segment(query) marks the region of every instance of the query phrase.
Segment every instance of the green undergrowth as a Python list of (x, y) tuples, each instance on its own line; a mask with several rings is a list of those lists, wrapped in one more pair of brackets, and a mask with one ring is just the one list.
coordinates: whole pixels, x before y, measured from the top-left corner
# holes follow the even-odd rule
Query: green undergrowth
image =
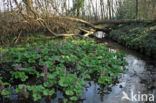
[(150, 56), (154, 57), (156, 54), (156, 24), (145, 25), (141, 24), (133, 24), (129, 25), (119, 25), (117, 29), (113, 30), (109, 35), (109, 37), (110, 37), (114, 40), (121, 44), (125, 45), (126, 47), (134, 49), (139, 51), (149, 56)]
[(17, 40), (16, 44), (15, 41), (13, 41), (9, 43), (4, 45), (0, 45), (1, 48), (0, 49), (2, 49), (2, 47), (6, 47), (4, 48), (9, 47), (17, 47), (15, 48), (20, 47), (18, 48), (23, 47), (21, 48), (26, 47), (32, 46), (39, 45), (49, 42), (48, 41), (54, 40), (53, 39), (51, 35), (46, 35), (42, 33), (28, 33), (30, 34), (23, 35), (18, 39), (20, 40)]
[(75, 101), (79, 99), (83, 92), (84, 87), (87, 81), (91, 80), (96, 82), (100, 85), (102, 85), (106, 87), (112, 84), (113, 80), (120, 75), (123, 71), (122, 67), (128, 64), (123, 59), (125, 53), (117, 52), (112, 52), (103, 44), (98, 44), (92, 39), (77, 39), (69, 38), (65, 41), (59, 40), (51, 40), (46, 43), (39, 43), (27, 46), (23, 46), (19, 45), (16, 47), (8, 47), (1, 49), (0, 54), (0, 91), (1, 96), (8, 98), (13, 92), (11, 88), (15, 88), (15, 94), (17, 94), (21, 97), (28, 98), (32, 97), (34, 101), (38, 101), (45, 96), (54, 96), (57, 90), (63, 92), (65, 98), (63, 103), (68, 103), (71, 101)]

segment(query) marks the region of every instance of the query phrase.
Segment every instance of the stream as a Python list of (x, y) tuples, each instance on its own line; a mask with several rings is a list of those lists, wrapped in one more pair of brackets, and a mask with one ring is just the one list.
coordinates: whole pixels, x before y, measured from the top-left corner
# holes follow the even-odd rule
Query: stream
[[(121, 76), (118, 82), (120, 82), (114, 85), (110, 86), (109, 89), (102, 88), (101, 89), (99, 85), (93, 82), (88, 82), (87, 87), (84, 91), (83, 95), (81, 96), (82, 100), (83, 101), (77, 103), (156, 103), (156, 98), (153, 102), (149, 102), (149, 99), (151, 96), (152, 95), (156, 97), (156, 61), (155, 61), (132, 50), (127, 49), (113, 41), (106, 38), (105, 39), (105, 34), (102, 32), (98, 32), (97, 31), (96, 36), (101, 39), (97, 42), (103, 43), (107, 44), (106, 45), (110, 50), (111, 51), (123, 51), (126, 53), (126, 57), (124, 58), (129, 64), (126, 68), (126, 72), (123, 74)], [(57, 97), (53, 100), (49, 102), (54, 103), (59, 103), (59, 99), (63, 98), (63, 94), (61, 92), (57, 92)], [(122, 98), (125, 92), (128, 96), (130, 100), (126, 99), (122, 99)], [(134, 96), (136, 93), (136, 97), (131, 100), (132, 99), (131, 96), (133, 92)], [(44, 100), (42, 102), (42, 103), (46, 103), (47, 102), (43, 102)], [(143, 96), (144, 98), (141, 97)], [(147, 99), (146, 97), (147, 95)]]
[[(124, 74), (123, 73), (119, 79), (118, 83), (116, 83), (115, 85), (111, 85), (108, 89), (102, 88), (97, 84), (91, 81), (87, 83), (87, 88), (84, 89), (84, 92), (81, 97), (82, 99), (82, 101), (77, 103), (156, 103), (156, 99), (151, 96), (156, 97), (156, 61), (153, 60), (132, 50), (127, 49), (113, 41), (106, 38), (105, 37), (104, 33), (100, 32), (97, 32), (96, 35), (99, 38), (98, 42), (106, 44), (106, 45), (110, 50), (111, 51), (115, 52), (118, 51), (123, 51), (126, 53), (126, 57), (124, 59), (130, 64), (126, 67), (126, 71)], [(44, 98), (39, 102), (41, 103), (60, 103), (59, 101), (63, 99), (64, 98), (62, 93), (59, 90), (56, 94), (56, 98), (52, 100), (48, 100), (47, 102), (46, 98)], [(126, 99), (122, 97), (127, 97), (127, 99)], [(17, 103), (17, 101), (16, 101), (12, 103)], [(28, 103), (26, 101), (22, 103)], [(132, 95), (136, 97), (133, 98)], [(6, 103), (4, 100), (3, 103)], [(151, 102), (149, 101), (150, 99), (151, 101)]]
[[(98, 94), (99, 90), (99, 86), (93, 83), (92, 83), (91, 87), (90, 87), (86, 90), (84, 95), (86, 99), (83, 103), (156, 103), (156, 99), (154, 97), (155, 101), (155, 102), (146, 101), (146, 99), (147, 99), (148, 101), (151, 96), (152, 95), (156, 97), (156, 61), (152, 60), (149, 58), (140, 54), (139, 53), (132, 50), (127, 49), (124, 47), (123, 47), (115, 42), (106, 38), (104, 38), (103, 39), (104, 35), (101, 31), (96, 34), (98, 38), (103, 38), (102, 40), (101, 40), (98, 42), (105, 43), (110, 50), (115, 51), (124, 51), (126, 54), (125, 60), (130, 64), (126, 67), (127, 69), (125, 74), (122, 74), (121, 78), (119, 79), (119, 83), (118, 83), (114, 86), (111, 87), (112, 91), (107, 94), (106, 93), (103, 97)], [(125, 92), (131, 100), (123, 99), (122, 98), (124, 94)], [(136, 97), (135, 98), (131, 98), (132, 92), (134, 97), (136, 93)], [(147, 96), (149, 97), (148, 99), (145, 97)], [(144, 98), (141, 97), (143, 96)]]

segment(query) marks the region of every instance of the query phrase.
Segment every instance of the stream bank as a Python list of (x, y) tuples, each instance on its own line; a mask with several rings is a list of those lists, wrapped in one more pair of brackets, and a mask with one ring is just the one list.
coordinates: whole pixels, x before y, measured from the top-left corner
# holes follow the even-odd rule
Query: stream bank
[[(110, 50), (115, 52), (118, 51), (122, 51), (126, 53), (126, 57), (124, 58), (129, 64), (126, 68), (126, 72), (123, 74), (121, 76), (116, 82), (116, 84), (110, 85), (109, 88), (100, 87), (99, 85), (92, 81), (88, 81), (87, 86), (84, 91), (82, 96), (81, 97), (81, 101), (75, 102), (76, 103), (155, 103), (156, 100), (153, 101), (155, 102), (143, 101), (138, 101), (122, 100), (123, 94), (124, 91), (129, 97), (133, 91), (134, 94), (150, 94), (154, 95), (155, 98), (156, 96), (156, 79), (155, 81), (156, 75), (156, 61), (153, 60), (147, 56), (145, 56), (133, 50), (130, 50), (126, 48), (111, 40), (112, 39), (104, 38), (105, 36), (106, 35), (102, 32), (97, 32), (96, 36), (101, 39), (97, 39), (97, 42), (100, 43), (104, 43)], [(62, 93), (60, 92), (59, 93), (58, 91), (56, 99), (46, 102), (44, 97), (40, 103), (62, 103), (58, 101), (60, 101), (64, 98)]]
[[(99, 38), (98, 43), (104, 43), (110, 50), (115, 51), (124, 51), (126, 54), (125, 60), (129, 63), (129, 66), (127, 66), (127, 69), (124, 75), (123, 73), (120, 79), (119, 78), (119, 83), (118, 83), (114, 86), (111, 87), (112, 91), (107, 94), (104, 95), (104, 96), (96, 94), (94, 94), (99, 92), (98, 85), (94, 84), (91, 86), (85, 94), (86, 94), (86, 101), (82, 103), (155, 103), (156, 99), (154, 102), (144, 101), (134, 101), (124, 100), (124, 102), (121, 98), (123, 97), (123, 92), (127, 93), (129, 97), (133, 91), (135, 95), (135, 93), (138, 94), (138, 93), (143, 94), (153, 94), (156, 98), (156, 79), (155, 81), (156, 75), (156, 61), (153, 60), (147, 56), (145, 56), (133, 50), (130, 50), (109, 39), (107, 38), (103, 38), (102, 40), (100, 39)], [(104, 37), (104, 35), (102, 35), (102, 31), (101, 33), (100, 31), (98, 37)]]
[[(118, 51), (122, 51), (126, 53), (126, 57), (124, 58), (129, 64), (130, 65), (126, 67), (126, 71), (125, 73), (121, 75), (120, 79), (114, 85), (110, 85), (109, 88), (100, 87), (100, 86), (92, 81), (88, 81), (87, 85), (81, 97), (81, 101), (75, 102), (73, 103), (153, 103), (155, 102), (138, 101), (134, 101), (124, 100), (124, 102), (121, 98), (123, 97), (123, 92), (127, 93), (128, 96), (132, 94), (131, 93), (132, 91), (137, 94), (151, 94), (155, 96), (156, 96), (156, 79), (155, 81), (156, 75), (156, 63), (155, 61), (132, 50), (130, 50), (112, 41), (107, 38), (97, 40), (98, 44), (99, 43), (105, 44), (109, 49), (110, 51), (114, 52)], [(64, 98), (63, 93), (59, 91), (57, 91), (55, 99), (50, 99), (43, 97), (39, 103), (62, 103), (62, 101)], [(17, 98), (17, 95), (10, 95), (10, 99), (15, 98), (11, 103), (19, 103), (24, 102), (22, 103), (27, 103), (32, 102), (32, 98), (31, 100), (27, 100), (29, 99), (23, 101)], [(104, 37), (103, 33), (102, 32), (98, 33), (100, 32), (96, 33), (101, 35), (98, 36), (100, 37)], [(1, 103), (10, 103), (3, 100), (3, 102)]]
[(122, 45), (126, 47), (127, 48), (129, 48), (137, 51), (143, 54), (151, 57), (152, 58), (156, 59), (156, 28), (155, 23), (151, 23), (153, 24), (144, 25), (146, 24), (128, 24), (130, 25), (125, 24), (121, 24), (118, 26), (108, 34), (108, 37)]

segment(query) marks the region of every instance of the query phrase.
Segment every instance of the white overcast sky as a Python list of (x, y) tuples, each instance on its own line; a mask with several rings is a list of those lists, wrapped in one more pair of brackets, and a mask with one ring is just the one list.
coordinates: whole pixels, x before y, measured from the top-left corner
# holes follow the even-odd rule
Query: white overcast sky
[[(96, 7), (97, 6), (98, 11), (96, 11), (100, 14), (98, 15), (102, 14), (100, 12), (100, 0), (85, 0), (85, 8), (87, 15), (89, 11), (88, 11), (87, 7), (89, 3), (87, 2), (89, 1), (93, 1), (93, 5), (95, 9)], [(67, 2), (67, 6), (70, 7), (72, 7), (72, 3), (73, 5), (72, 1), (74, 0), (66, 0)], [(4, 10), (4, 6), (2, 1), (5, 1), (3, 0), (0, 0), (0, 10)], [(108, 5), (107, 4), (107, 0), (103, 0), (105, 5)], [(117, 0), (110, 0), (114, 2), (114, 5), (116, 1), (119, 1)], [(52, 0), (55, 1), (63, 1), (61, 0)], [(18, 0), (16, 1), (20, 1), (22, 0)], [(121, 1), (122, 1), (124, 0), (119, 0)], [(93, 11), (94, 10), (90, 11), (93, 12)], [(7, 0), (5, 0), (6, 1), (7, 3)], [(115, 5), (114, 7), (116, 8)], [(62, 7), (57, 7), (60, 8)], [(13, 5), (15, 5), (14, 3)], [(108, 6), (104, 6), (106, 7)], [(106, 10), (105, 12), (107, 12)], [(9, 1), (11, 0), (8, 0)], [(70, 5), (71, 6), (69, 6), (69, 5)]]
[[(3, 6), (3, 2), (1, 1), (6, 1), (7, 3), (7, 0), (1, 0), (0, 1), (0, 7), (2, 11)], [(100, 0), (93, 0), (92, 0), (94, 3), (95, 5), (96, 3), (96, 1), (97, 1), (98, 6), (100, 4)], [(66, 0), (68, 2), (69, 1), (69, 3), (66, 4), (69, 4), (71, 7), (72, 3), (72, 0)], [(90, 0), (85, 0), (85, 4), (88, 4), (88, 1), (90, 1)], [(107, 4), (107, 0), (102, 0), (106, 3), (104, 4)], [(20, 1), (22, 0), (18, 0), (16, 1)], [(115, 1), (117, 0), (113, 0), (111, 1)], [(11, 0), (8, 0), (9, 1)], [(55, 1), (56, 0), (54, 0), (54, 1)], [(58, 0), (58, 1), (59, 1), (60, 0)]]

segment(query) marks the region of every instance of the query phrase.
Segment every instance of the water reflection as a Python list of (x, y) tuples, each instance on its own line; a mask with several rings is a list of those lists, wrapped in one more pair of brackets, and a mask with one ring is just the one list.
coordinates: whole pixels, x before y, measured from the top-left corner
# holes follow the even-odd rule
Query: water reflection
[[(85, 89), (83, 94), (80, 99), (84, 99), (84, 101), (79, 103), (149, 103), (147, 102), (142, 102), (125, 100), (121, 100), (121, 99), (123, 96), (123, 92), (126, 92), (129, 96), (133, 90), (134, 94), (136, 94), (140, 93), (141, 94), (154, 94), (156, 97), (156, 82), (155, 78), (156, 76), (154, 70), (156, 70), (155, 65), (153, 65), (156, 62), (147, 58), (142, 58), (145, 56), (140, 55), (140, 54), (130, 50), (128, 50), (117, 44), (109, 40), (105, 40), (101, 42), (104, 42), (110, 49), (110, 51), (118, 51), (122, 50), (122, 51), (126, 52), (127, 56), (125, 58), (126, 60), (129, 64), (129, 66), (127, 66), (127, 70), (125, 74), (123, 74), (119, 80), (119, 83), (111, 87), (111, 89), (101, 88), (100, 86), (93, 82), (88, 83), (88, 88)], [(59, 103), (56, 101), (54, 102), (50, 102), (53, 103)], [(152, 62), (153, 64), (151, 64)]]
[(102, 32), (98, 31), (100, 32), (98, 32), (94, 35), (98, 38), (102, 38), (106, 37), (106, 34)]
[[(118, 50), (126, 52), (127, 56), (125, 58), (126, 60), (129, 64), (129, 66), (127, 66), (127, 70), (125, 74), (123, 74), (119, 81), (119, 84), (116, 85), (112, 87), (112, 92), (103, 96), (103, 101), (99, 101), (100, 96), (98, 95), (90, 96), (87, 90), (86, 93), (87, 94), (88, 94), (90, 100), (87, 99), (87, 100), (82, 103), (95, 103), (95, 102), (100, 103), (147, 103), (149, 102), (128, 101), (130, 100), (125, 101), (121, 100), (122, 96), (123, 96), (123, 92), (125, 92), (130, 96), (132, 91), (136, 94), (140, 93), (141, 94), (154, 94), (152, 95), (156, 96), (156, 79), (155, 81), (156, 75), (156, 70), (155, 61), (145, 57), (141, 55), (140, 54), (122, 47), (123, 46), (118, 45), (118, 44), (107, 39), (105, 39), (99, 42), (105, 43), (110, 49), (120, 51)], [(93, 91), (94, 89), (94, 93), (97, 93), (97, 89), (93, 86), (89, 88), (90, 90), (88, 91)], [(91, 102), (89, 101), (94, 100), (94, 102)], [(121, 87), (123, 88), (120, 88)]]
[[(129, 64), (129, 66), (127, 66), (127, 69), (125, 74), (122, 74), (121, 78), (119, 79), (119, 83), (113, 86), (110, 87), (112, 88), (107, 88), (107, 89), (102, 87), (102, 89), (100, 86), (93, 82), (88, 82), (87, 87), (89, 88), (85, 88), (83, 95), (82, 94), (81, 99), (84, 100), (78, 103), (152, 103), (150, 102), (140, 102), (136, 101), (134, 102), (127, 100), (121, 100), (122, 96), (123, 96), (123, 92), (126, 92), (130, 96), (132, 91), (137, 94), (139, 92), (142, 94), (154, 94), (154, 95), (156, 99), (156, 79), (155, 81), (156, 75), (156, 62), (134, 51), (128, 50), (119, 45), (118, 44), (107, 39), (103, 39), (102, 41), (98, 41), (104, 43), (111, 49), (109, 50), (118, 51), (123, 51), (125, 52), (127, 56), (125, 58), (126, 60)], [(46, 98), (44, 98), (39, 102), (42, 103), (61, 103), (62, 99), (64, 98), (62, 93), (59, 90), (56, 94), (56, 98), (55, 99), (51, 99), (47, 101)], [(104, 35), (100, 33), (100, 34), (97, 36), (104, 37)], [(3, 100), (2, 99), (3, 103), (8, 103)], [(30, 103), (25, 101), (25, 102), (22, 103)], [(11, 102), (14, 103), (16, 102)]]

